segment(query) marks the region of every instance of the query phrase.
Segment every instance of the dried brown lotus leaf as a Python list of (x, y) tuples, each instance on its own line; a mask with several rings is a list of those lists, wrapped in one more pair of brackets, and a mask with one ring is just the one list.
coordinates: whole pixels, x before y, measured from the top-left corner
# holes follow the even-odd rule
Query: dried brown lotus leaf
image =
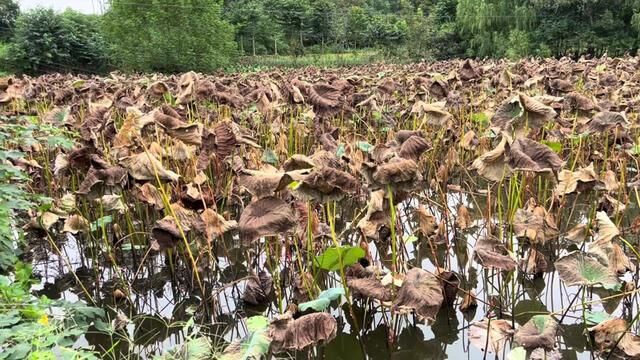
[(234, 220), (227, 220), (221, 215), (214, 211), (213, 209), (207, 208), (199, 215), (204, 224), (207, 240), (211, 243), (213, 239), (219, 237), (228, 232), (237, 228), (239, 224)]
[(469, 211), (465, 206), (461, 205), (457, 210), (456, 225), (460, 230), (464, 230), (468, 229), (473, 226), (473, 222), (470, 215)]
[(400, 147), (399, 156), (406, 159), (411, 159), (415, 161), (418, 161), (421, 155), (431, 147), (428, 141), (421, 136), (414, 135), (412, 136), (404, 142), (402, 144)]
[(620, 235), (620, 231), (617, 227), (607, 215), (605, 212), (600, 211), (596, 213), (596, 220), (598, 228), (598, 232), (597, 241), (602, 242), (609, 242), (613, 240), (616, 236)]
[(88, 220), (81, 215), (74, 214), (69, 216), (65, 221), (63, 227), (63, 232), (67, 232), (72, 234), (83, 233), (87, 232), (90, 228), (90, 224)]
[(428, 210), (423, 206), (421, 206), (416, 209), (416, 213), (418, 218), (419, 229), (422, 234), (427, 237), (432, 235), (435, 233), (438, 226), (436, 220), (435, 216)]
[(392, 290), (385, 286), (375, 277), (365, 277), (363, 278), (348, 278), (347, 283), (354, 297), (367, 298), (375, 299), (383, 302), (392, 301)]
[(151, 232), (153, 241), (155, 240), (159, 248), (158, 250), (163, 250), (175, 247), (178, 242), (183, 238), (174, 218), (171, 216), (166, 216), (166, 217), (157, 221)]
[(245, 286), (242, 299), (245, 303), (256, 306), (267, 304), (272, 298), (274, 293), (273, 284), (273, 279), (266, 271), (261, 271), (256, 275), (250, 276)]
[(578, 191), (583, 191), (596, 185), (600, 181), (594, 170), (593, 163), (588, 166), (588, 167), (579, 169), (575, 171), (563, 170), (558, 174), (558, 183), (555, 188), (554, 193), (559, 196), (563, 196)]
[(265, 197), (250, 204), (245, 208), (240, 217), (239, 223), (240, 239), (246, 243), (250, 243), (264, 236), (277, 235), (291, 230), (297, 223), (294, 213), (290, 206), (282, 200), (274, 197)]
[(126, 207), (122, 199), (121, 195), (111, 194), (107, 194), (109, 195), (104, 195), (96, 200), (104, 210), (104, 211), (108, 212), (115, 211), (121, 213), (126, 213)]
[(640, 337), (629, 332), (629, 327), (626, 321), (622, 319), (610, 319), (588, 329), (591, 333), (592, 331), (595, 344), (600, 351), (613, 351), (621, 353), (624, 357), (634, 359), (640, 359)]
[(414, 160), (408, 159), (393, 159), (391, 162), (377, 166), (372, 177), (377, 184), (386, 185), (390, 185), (388, 184), (404, 187), (405, 185), (412, 186), (417, 182), (422, 180), (422, 178), (418, 171), (418, 165)]
[(526, 349), (532, 349), (541, 348), (549, 350), (553, 350), (556, 346), (556, 336), (558, 329), (558, 323), (551, 315), (534, 315), (528, 322), (517, 330), (514, 336), (514, 341), (518, 344)]
[(562, 167), (564, 163), (560, 157), (546, 145), (537, 142), (526, 138), (518, 138), (511, 144), (508, 157), (509, 161), (509, 166), (516, 170), (523, 170), (539, 172), (550, 171), (557, 171)]
[(336, 336), (337, 328), (337, 322), (330, 314), (322, 312), (320, 313), (314, 313), (300, 317), (294, 320), (290, 313), (286, 313), (273, 321), (270, 325), (268, 331), (271, 342), (271, 350), (274, 354), (289, 350), (302, 350), (310, 346), (323, 344), (328, 342)]
[(510, 321), (499, 319), (488, 319), (486, 318), (481, 321), (472, 323), (469, 329), (469, 337), (471, 344), (483, 351), (491, 352), (496, 354), (500, 353), (509, 339), (510, 339), (514, 332)]
[(124, 186), (127, 181), (127, 170), (119, 166), (112, 166), (105, 169), (98, 169), (91, 167), (85, 176), (77, 192), (79, 194), (86, 195), (93, 191), (96, 185), (100, 185), (113, 187), (118, 186)]
[(435, 275), (420, 268), (412, 268), (406, 275), (403, 283), (393, 303), (394, 309), (407, 308), (414, 310), (419, 319), (430, 321), (434, 320), (444, 300), (443, 292), (440, 280)]
[(464, 149), (468, 151), (474, 151), (478, 144), (478, 140), (476, 134), (473, 130), (468, 130), (463, 136), (460, 140), (459, 142), (459, 146)]
[(493, 268), (505, 271), (511, 271), (515, 269), (516, 265), (516, 261), (511, 256), (505, 245), (496, 238), (492, 236), (487, 236), (479, 239), (476, 244), (474, 250), (476, 261), (486, 268)]
[(504, 103), (499, 107), (491, 121), (494, 125), (499, 127), (504, 131), (514, 134), (516, 138), (526, 135), (527, 129), (540, 129), (546, 122), (555, 117), (556, 113), (554, 109), (524, 94), (519, 94), (518, 96)]
[(304, 199), (312, 199), (323, 203), (332, 200), (338, 200), (348, 194), (352, 194), (357, 192), (359, 187), (359, 181), (354, 177), (346, 172), (329, 167), (322, 167), (311, 170), (311, 173), (300, 178), (300, 182), (295, 188), (294, 193)]
[(147, 181), (151, 180), (154, 181), (157, 179), (171, 181), (177, 181), (180, 176), (174, 172), (166, 169), (158, 159), (150, 152), (143, 152), (120, 160), (122, 164), (133, 178), (139, 181)]
[(476, 170), (482, 176), (491, 181), (500, 181), (505, 178), (508, 178), (511, 174), (511, 169), (507, 163), (507, 158), (505, 154), (505, 148), (507, 144), (507, 138), (503, 137), (500, 143), (493, 149), (476, 158), (471, 166), (471, 170)]
[(137, 198), (142, 201), (148, 204), (154, 206), (158, 210), (164, 209), (164, 202), (161, 194), (159, 190), (155, 186), (148, 182), (141, 185), (135, 185), (138, 190), (136, 193)]
[(444, 109), (444, 102), (429, 104), (422, 101), (418, 101), (412, 106), (411, 113), (416, 115), (420, 119), (424, 119), (423, 121), (430, 125), (443, 127), (448, 125), (448, 123), (454, 118), (451, 114)]

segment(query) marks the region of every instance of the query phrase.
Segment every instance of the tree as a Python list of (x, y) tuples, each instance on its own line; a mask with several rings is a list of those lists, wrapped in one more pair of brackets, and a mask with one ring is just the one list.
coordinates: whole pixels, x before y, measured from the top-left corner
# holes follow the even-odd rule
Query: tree
[(281, 28), (269, 15), (266, 9), (264, 0), (238, 0), (228, 2), (225, 6), (225, 15), (236, 28), (237, 40), (242, 54), (251, 53), (254, 57), (257, 53), (271, 52), (277, 52), (278, 44), (281, 40), (283, 36)]
[(124, 71), (168, 72), (166, 73), (192, 71), (209, 72), (229, 64), (237, 52), (233, 25), (221, 19), (221, 3), (217, 0), (183, 0), (179, 2), (172, 0), (157, 0), (147, 3), (124, 0), (112, 0), (109, 9), (105, 15), (105, 32), (111, 46), (110, 50), (116, 65)]
[(49, 72), (102, 72), (106, 67), (105, 43), (100, 32), (100, 17), (91, 15), (86, 15), (69, 10), (61, 14), (57, 13), (50, 9), (44, 9), (40, 8), (20, 15), (16, 21), (14, 35), (7, 56), (7, 61), (11, 70), (21, 73), (39, 74)]
[(11, 0), (0, 0), (0, 40), (8, 40), (12, 35), (13, 29), (17, 18), (19, 14), (19, 6), (15, 1)]
[(322, 51), (324, 51), (324, 46), (334, 34), (336, 11), (336, 6), (334, 2), (330, 0), (317, 0), (312, 2), (309, 13), (308, 26), (308, 38), (315, 43), (320, 43), (322, 47)]
[(304, 52), (304, 31), (308, 20), (309, 8), (309, 4), (307, 0), (269, 0), (267, 5), (271, 16), (282, 28), (289, 43), (295, 54), (299, 55)]

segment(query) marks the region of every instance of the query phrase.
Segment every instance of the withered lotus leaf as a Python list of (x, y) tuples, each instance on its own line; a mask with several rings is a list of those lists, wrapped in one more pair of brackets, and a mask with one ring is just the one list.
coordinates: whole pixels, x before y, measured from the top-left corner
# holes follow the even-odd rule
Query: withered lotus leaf
[(219, 237), (228, 232), (237, 228), (239, 224), (234, 220), (226, 220), (223, 216), (219, 214), (211, 208), (207, 208), (199, 215), (204, 225), (206, 237), (210, 244), (215, 238)]
[(421, 155), (431, 147), (427, 140), (422, 137), (423, 136), (413, 135), (401, 144), (399, 153), (398, 154), (401, 158), (410, 159), (416, 161), (418, 161)]
[(393, 185), (399, 188), (411, 187), (417, 182), (421, 181), (422, 177), (420, 173), (419, 175), (417, 163), (413, 160), (396, 158), (385, 164), (376, 166), (372, 176), (374, 183), (384, 186), (389, 185)]
[(505, 271), (510, 271), (514, 270), (516, 266), (516, 262), (510, 255), (505, 245), (499, 241), (500, 240), (490, 235), (481, 238), (478, 240), (474, 249), (476, 261), (486, 268), (493, 268)]
[(260, 271), (257, 275), (252, 275), (247, 282), (242, 297), (243, 301), (251, 305), (257, 306), (265, 304), (269, 302), (273, 295), (273, 280), (270, 274), (264, 271)]
[(295, 226), (297, 222), (293, 211), (291, 207), (281, 199), (274, 197), (265, 197), (249, 204), (241, 214), (238, 226), (241, 240), (248, 243), (256, 240), (264, 236), (276, 235), (287, 232)]
[(373, 276), (361, 278), (347, 278), (347, 284), (352, 292), (352, 296), (357, 297), (374, 299), (385, 302), (392, 300), (392, 293), (390, 289), (382, 284), (381, 281)]
[(158, 246), (158, 250), (163, 250), (173, 248), (182, 238), (182, 236), (174, 218), (170, 216), (167, 216), (157, 221), (151, 232), (152, 234), (152, 239), (156, 242)]
[(76, 193), (86, 195), (93, 191), (96, 185), (100, 185), (112, 187), (123, 186), (127, 183), (127, 170), (119, 166), (112, 166), (105, 169), (98, 169), (91, 167), (85, 176)]
[(557, 171), (562, 167), (564, 163), (560, 157), (547, 146), (527, 138), (518, 138), (511, 144), (508, 156), (509, 162), (509, 166), (516, 170), (523, 170), (539, 172), (550, 171)]
[(514, 336), (515, 342), (527, 349), (543, 348), (549, 350), (555, 349), (556, 343), (556, 335), (558, 328), (558, 323), (556, 319), (549, 315), (534, 315), (526, 324), (517, 330)]
[(497, 354), (501, 352), (507, 342), (513, 335), (513, 329), (510, 321), (499, 319), (490, 319), (486, 318), (481, 321), (472, 323), (469, 329), (469, 337), (471, 344), (483, 351), (491, 352)]
[(443, 292), (440, 280), (435, 275), (420, 268), (412, 268), (406, 275), (403, 283), (393, 303), (394, 308), (398, 311), (402, 308), (406, 308), (414, 310), (419, 319), (430, 321), (434, 320), (444, 300)]
[(149, 151), (147, 151), (121, 159), (120, 162), (128, 171), (133, 178), (139, 181), (146, 181), (160, 179), (158, 180), (177, 181), (180, 176), (174, 172), (166, 169), (160, 161)]
[(640, 337), (629, 332), (629, 326), (624, 319), (610, 319), (588, 329), (593, 334), (594, 341), (599, 351), (612, 351), (621, 355), (625, 358), (636, 359), (640, 358)]
[(288, 312), (276, 319), (270, 324), (268, 332), (271, 339), (271, 349), (274, 353), (278, 353), (289, 350), (303, 350), (309, 346), (322, 344), (330, 341), (336, 336), (337, 328), (337, 322), (329, 313), (314, 313), (300, 317), (294, 320), (291, 313)]
[(347, 194), (352, 194), (358, 191), (359, 185), (358, 179), (346, 172), (329, 167), (320, 167), (312, 170), (310, 174), (303, 176), (301, 181), (295, 189), (295, 193), (306, 199), (314, 199), (320, 202), (340, 199)]
[(505, 152), (507, 144), (507, 138), (503, 137), (499, 144), (493, 149), (481, 155), (476, 159), (475, 159), (470, 168), (471, 170), (475, 170), (482, 176), (491, 181), (499, 181), (510, 176), (512, 171), (507, 162), (507, 158)]
[(518, 94), (518, 95), (500, 106), (491, 120), (492, 124), (511, 134), (514, 134), (516, 138), (526, 135), (527, 129), (538, 129), (551, 119), (557, 115), (554, 109), (524, 94)]
[(562, 196), (576, 192), (581, 192), (594, 187), (599, 183), (599, 176), (595, 173), (593, 163), (592, 163), (587, 167), (576, 170), (577, 171), (563, 170), (558, 174), (558, 183), (554, 191), (557, 196)]
[(69, 216), (65, 221), (63, 227), (63, 232), (68, 232), (72, 234), (83, 233), (90, 229), (90, 224), (88, 220), (81, 215), (74, 214)]

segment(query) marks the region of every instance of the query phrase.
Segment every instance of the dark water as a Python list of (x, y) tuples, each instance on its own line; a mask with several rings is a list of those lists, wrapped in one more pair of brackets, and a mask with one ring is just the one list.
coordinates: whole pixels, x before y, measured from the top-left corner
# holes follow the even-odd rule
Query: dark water
[[(230, 341), (246, 334), (242, 319), (261, 310), (246, 308), (240, 300), (245, 281), (235, 281), (247, 276), (246, 249), (235, 239), (229, 238), (214, 251), (219, 265), (204, 278), (206, 296), (202, 296), (187, 270), (175, 263), (173, 273), (166, 254), (149, 255), (141, 267), (140, 262), (147, 252), (144, 246), (125, 247), (116, 251), (118, 267), (114, 268), (106, 257), (95, 248), (87, 245), (86, 240), (68, 235), (59, 240), (59, 246), (66, 260), (56, 255), (46, 243), (39, 246), (34, 259), (35, 272), (41, 275), (40, 293), (54, 299), (79, 300), (88, 301), (69, 268), (73, 270), (97, 303), (113, 318), (119, 309), (132, 320), (125, 330), (128, 335), (118, 334), (111, 336), (91, 331), (79, 341), (79, 345), (91, 345), (102, 351), (113, 348), (113, 355), (122, 358), (151, 358), (184, 341), (183, 324), (191, 318), (203, 325), (202, 332), (210, 337), (215, 345), (222, 347)], [(506, 286), (508, 296), (503, 297), (502, 315), (520, 325), (537, 313), (553, 312), (558, 320), (564, 315), (557, 343), (563, 359), (586, 359), (592, 356), (588, 339), (584, 334), (581, 307), (564, 312), (571, 305), (580, 305), (580, 299), (575, 299), (580, 287), (566, 287), (555, 272), (545, 273), (543, 277), (534, 279), (520, 273), (507, 276), (485, 270), (473, 260), (473, 245), (485, 233), (483, 220), (475, 220), (475, 228), (464, 234), (452, 230), (449, 234), (449, 246), (440, 245), (433, 251), (424, 239), (406, 245), (406, 263), (429, 270), (435, 270), (434, 263), (442, 264), (458, 274), (463, 288), (474, 290), (479, 300), (489, 302), (499, 297), (499, 288)], [(484, 359), (486, 354), (469, 343), (469, 323), (485, 318), (489, 309), (482, 301), (474, 313), (464, 315), (455, 307), (443, 307), (431, 326), (419, 323), (411, 316), (399, 317), (393, 331), (388, 327), (389, 315), (358, 301), (354, 302), (353, 312), (357, 318), (360, 333), (355, 335), (353, 319), (349, 315), (348, 303), (332, 303), (332, 312), (338, 319), (338, 336), (325, 346), (306, 352), (289, 355), (300, 358), (351, 359)], [(602, 303), (598, 299), (612, 294), (595, 291), (587, 293), (587, 301), (593, 301), (591, 311), (605, 310), (614, 316), (632, 317), (639, 307), (636, 295), (623, 302), (619, 298)], [(557, 220), (561, 233), (577, 223), (586, 221), (591, 205), (587, 198), (569, 214)], [(458, 192), (447, 197), (449, 212), (454, 215), (459, 205), (464, 204), (478, 219), (477, 203)], [(408, 236), (416, 225), (409, 213), (419, 203), (416, 198), (399, 205), (398, 213)], [(121, 281), (131, 285), (130, 301), (114, 299), (113, 291)], [(344, 242), (355, 243), (356, 236), (348, 222), (337, 223), (338, 233), (344, 232)], [(370, 250), (375, 260), (389, 257), (372, 244)], [(325, 280), (327, 286), (340, 286), (337, 275), (329, 275)], [(553, 259), (564, 251), (559, 243), (548, 250)], [(629, 204), (626, 214), (638, 214), (638, 204)], [(345, 208), (340, 219), (353, 219), (353, 211)], [(265, 311), (271, 317), (279, 312), (275, 303)], [(264, 270), (266, 258), (262, 252), (259, 267)], [(431, 210), (440, 221), (442, 214), (435, 207)], [(507, 358), (508, 346), (498, 358)], [(637, 275), (625, 280), (637, 281)], [(487, 354), (486, 358), (491, 359), (495, 354)]]

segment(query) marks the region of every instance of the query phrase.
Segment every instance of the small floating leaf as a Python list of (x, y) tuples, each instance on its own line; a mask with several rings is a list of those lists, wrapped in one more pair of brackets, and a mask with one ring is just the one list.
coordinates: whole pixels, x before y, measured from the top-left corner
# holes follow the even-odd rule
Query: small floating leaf
[(91, 223), (90, 227), (91, 231), (95, 231), (109, 224), (113, 221), (113, 217), (111, 215), (107, 215), (102, 217)]
[(374, 146), (367, 142), (363, 141), (358, 141), (357, 144), (358, 147), (361, 151), (366, 152), (370, 152), (374, 147)]
[(272, 165), (277, 166), (279, 161), (278, 157), (272, 149), (265, 149), (261, 160), (266, 163)]

